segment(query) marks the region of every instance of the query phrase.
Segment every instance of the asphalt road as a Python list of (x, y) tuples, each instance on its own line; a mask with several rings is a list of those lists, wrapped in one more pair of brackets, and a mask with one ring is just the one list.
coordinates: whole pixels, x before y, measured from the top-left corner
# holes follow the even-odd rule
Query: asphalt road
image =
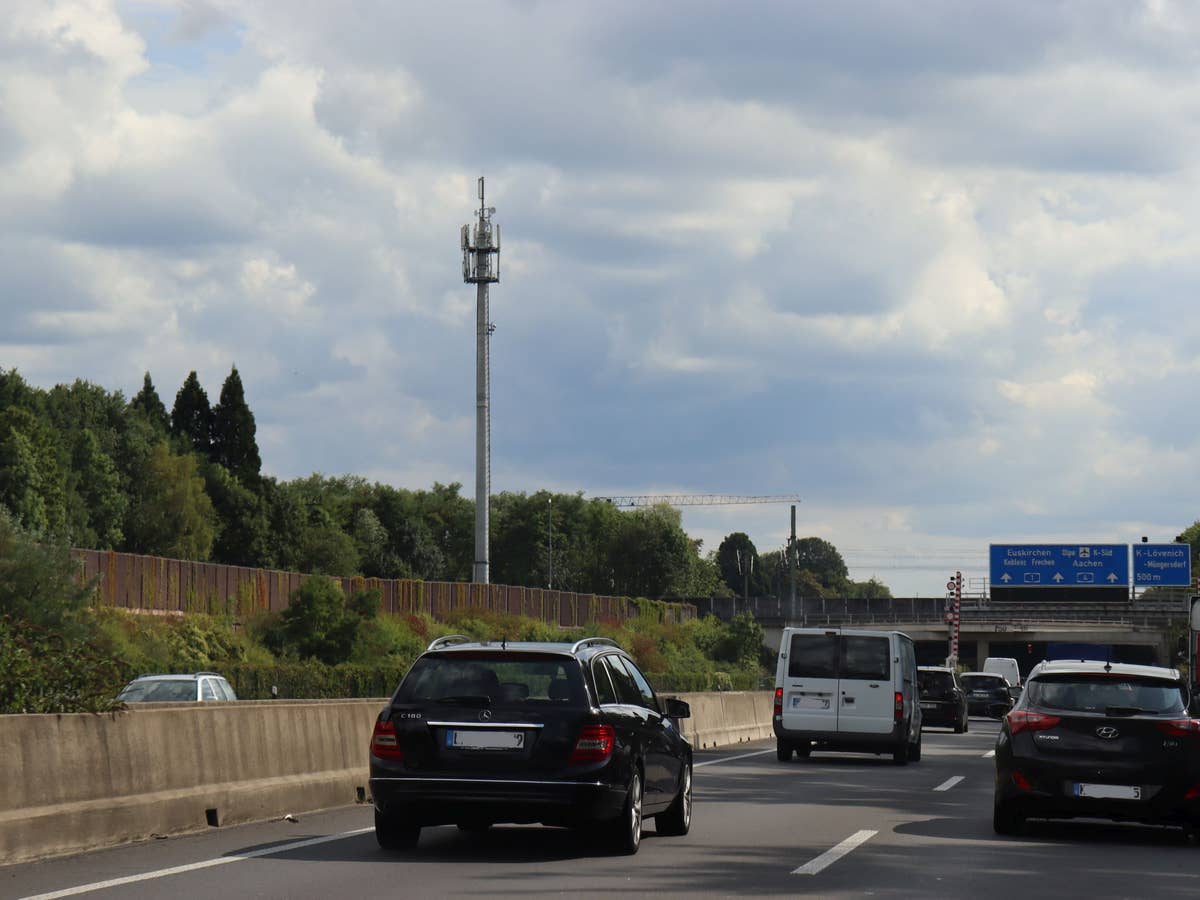
[(284, 821), (222, 829), (26, 865), (0, 867), (0, 897), (197, 898), (284, 898), (568, 895), (575, 897), (657, 893), (666, 896), (968, 897), (974, 900), (1052, 898), (1183, 898), (1200, 894), (1200, 849), (1173, 830), (1094, 823), (1035, 823), (1022, 838), (999, 838), (991, 830), (993, 760), (985, 756), (995, 743), (996, 723), (975, 718), (967, 735), (927, 730), (922, 762), (895, 768), (888, 757), (822, 753), (781, 765), (767, 742), (696, 754), (694, 825), (686, 837), (656, 837), (651, 824), (636, 857), (599, 854), (572, 831), (531, 827), (496, 827), (484, 835), (467, 835), (452, 827), (426, 829), (415, 852), (389, 856), (374, 843), (370, 806), (350, 807)]

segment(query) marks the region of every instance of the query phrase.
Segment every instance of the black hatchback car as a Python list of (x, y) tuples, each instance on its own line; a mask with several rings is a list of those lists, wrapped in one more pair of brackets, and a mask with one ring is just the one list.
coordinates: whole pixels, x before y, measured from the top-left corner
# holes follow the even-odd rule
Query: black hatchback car
[(966, 695), (968, 710), (971, 715), (982, 715), (998, 718), (1006, 714), (1013, 706), (1013, 702), (1008, 683), (1003, 676), (991, 673), (969, 672), (959, 676), (961, 685)]
[(950, 727), (957, 733), (967, 732), (969, 728), (969, 719), (965, 692), (959, 684), (956, 672), (948, 667), (918, 667), (917, 676), (922, 719), (922, 728), (934, 726)]
[(1021, 699), (1004, 720), (997, 743), (993, 825), (998, 834), (1018, 833), (1027, 817), (1048, 818), (1084, 817), (1178, 825), (1195, 831), (1200, 825), (1200, 720), (1188, 717), (1186, 687), (1175, 669), (1096, 662), (1055, 662), (1040, 664), (1030, 676)]
[(422, 826), (454, 824), (466, 831), (482, 831), (497, 823), (531, 823), (592, 829), (612, 849), (633, 854), (639, 847), (644, 816), (654, 816), (658, 834), (687, 834), (692, 817), (692, 748), (673, 721), (691, 715), (687, 703), (676, 699), (659, 699), (630, 656), (608, 638), (590, 638), (573, 643), (474, 642), (460, 635), (436, 639), (410, 669), (376, 723), (370, 746), (370, 780), (378, 844), (387, 850), (416, 846)]

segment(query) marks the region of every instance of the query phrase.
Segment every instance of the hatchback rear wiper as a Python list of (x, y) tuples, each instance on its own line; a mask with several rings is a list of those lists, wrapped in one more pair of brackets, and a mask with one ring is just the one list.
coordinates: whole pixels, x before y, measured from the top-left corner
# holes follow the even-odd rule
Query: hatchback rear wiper
[(1105, 708), (1105, 715), (1115, 717), (1152, 714), (1157, 714), (1158, 710), (1151, 710), (1129, 706), (1109, 706)]
[(487, 695), (451, 695), (439, 698), (435, 702), (441, 704), (486, 707), (491, 705), (491, 697)]

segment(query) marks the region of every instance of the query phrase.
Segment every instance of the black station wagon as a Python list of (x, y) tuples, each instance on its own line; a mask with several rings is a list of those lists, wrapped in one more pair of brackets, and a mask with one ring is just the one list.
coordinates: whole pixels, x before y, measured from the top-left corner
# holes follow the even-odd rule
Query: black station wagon
[(482, 831), (497, 823), (531, 823), (592, 829), (615, 851), (634, 854), (639, 847), (644, 816), (654, 816), (658, 834), (686, 835), (691, 822), (692, 749), (674, 721), (691, 715), (687, 704), (677, 699), (659, 699), (630, 656), (608, 638), (590, 638), (573, 643), (475, 642), (460, 635), (436, 639), (410, 669), (376, 723), (370, 746), (370, 777), (377, 841), (385, 850), (414, 847), (423, 826), (454, 824), (466, 831)]

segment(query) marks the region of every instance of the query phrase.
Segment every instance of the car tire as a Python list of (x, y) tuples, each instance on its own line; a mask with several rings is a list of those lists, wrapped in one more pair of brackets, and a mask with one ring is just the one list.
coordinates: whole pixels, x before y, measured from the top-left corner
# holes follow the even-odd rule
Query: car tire
[(1019, 812), (1011, 802), (1004, 801), (1001, 797), (997, 796), (994, 800), (993, 817), (993, 829), (996, 834), (1008, 836), (1018, 835), (1022, 832), (1025, 821), (1024, 815)]
[(961, 734), (965, 732), (967, 727), (967, 717), (965, 713), (960, 718), (953, 727), (953, 732), (956, 734)]
[(793, 745), (793, 748), (798, 758), (806, 758), (810, 757), (812, 750), (812, 741), (805, 740)]
[(908, 765), (909, 759), (909, 743), (906, 736), (893, 748), (892, 760), (895, 765), (900, 766)]
[(642, 826), (643, 785), (640, 771), (635, 770), (631, 779), (630, 787), (620, 815), (612, 825), (612, 839), (614, 848), (619, 854), (630, 855), (636, 854), (640, 846)]
[(791, 760), (793, 753), (793, 748), (791, 744), (780, 739), (777, 739), (777, 758), (779, 762), (787, 762)]
[(918, 762), (921, 760), (922, 752), (922, 737), (921, 732), (918, 732), (918, 738), (915, 744), (909, 746), (909, 752), (908, 757), (910, 762)]
[(656, 830), (658, 834), (681, 836), (687, 834), (690, 829), (692, 813), (692, 766), (689, 760), (682, 773), (680, 788), (672, 805), (663, 813), (658, 814), (655, 818)]
[(964, 713), (963, 722), (963, 733), (969, 733), (969, 716)]
[(415, 847), (418, 843), (421, 829), (419, 825), (414, 824), (394, 814), (385, 814), (375, 809), (375, 830), (377, 842), (382, 849), (392, 851), (410, 849)]

